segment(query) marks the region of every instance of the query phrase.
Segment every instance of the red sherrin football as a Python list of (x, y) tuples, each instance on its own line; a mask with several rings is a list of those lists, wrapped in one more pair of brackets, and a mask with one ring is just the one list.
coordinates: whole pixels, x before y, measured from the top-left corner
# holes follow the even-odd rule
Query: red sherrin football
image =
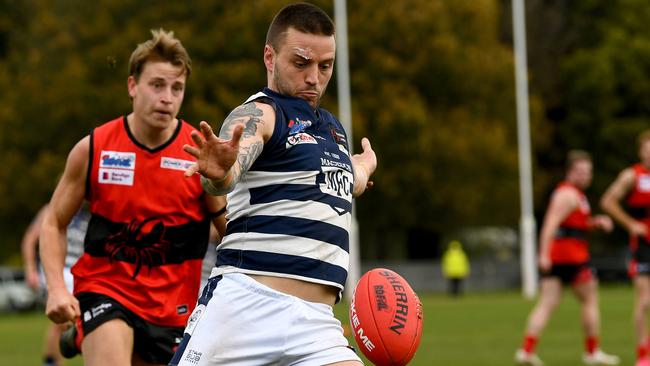
[(350, 308), (350, 324), (357, 344), (367, 358), (377, 366), (399, 366), (406, 365), (414, 355), (419, 345), (422, 332), (423, 312), (420, 300), (405, 279), (392, 270), (377, 268), (369, 271), (361, 277), (355, 289)]

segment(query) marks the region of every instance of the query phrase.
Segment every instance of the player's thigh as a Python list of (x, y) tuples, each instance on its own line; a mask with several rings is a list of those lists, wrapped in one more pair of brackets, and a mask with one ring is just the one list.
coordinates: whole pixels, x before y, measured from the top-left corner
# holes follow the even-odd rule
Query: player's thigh
[(572, 288), (574, 293), (580, 302), (585, 303), (592, 303), (597, 302), (598, 294), (598, 283), (596, 279), (590, 279), (592, 280), (575, 284)]
[(81, 346), (85, 366), (106, 366), (127, 365), (131, 364), (133, 344), (133, 330), (123, 319), (115, 318), (100, 325), (91, 332), (85, 336)]
[(540, 292), (539, 303), (543, 305), (552, 307), (558, 304), (562, 294), (562, 284), (561, 280), (557, 277), (544, 277), (541, 281), (540, 288)]

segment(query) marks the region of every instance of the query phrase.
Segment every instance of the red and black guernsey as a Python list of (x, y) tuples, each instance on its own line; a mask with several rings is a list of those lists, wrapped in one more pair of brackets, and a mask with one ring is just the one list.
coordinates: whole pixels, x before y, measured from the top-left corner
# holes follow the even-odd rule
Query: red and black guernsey
[(641, 164), (635, 164), (632, 168), (635, 174), (635, 178), (634, 185), (630, 191), (626, 199), (626, 202), (628, 206), (630, 215), (639, 220), (645, 220), (646, 222), (650, 221), (650, 170)]
[(555, 264), (579, 264), (587, 262), (590, 258), (587, 239), (587, 233), (590, 229), (589, 224), (591, 213), (590, 205), (584, 193), (575, 186), (567, 182), (561, 182), (554, 192), (564, 189), (571, 189), (577, 191), (579, 198), (578, 206), (569, 214), (561, 224), (551, 244), (551, 262)]
[(73, 268), (75, 293), (92, 292), (109, 296), (152, 324), (183, 327), (196, 302), (200, 280), (202, 260), (207, 248), (209, 232), (209, 221), (199, 176), (185, 178), (184, 171), (194, 158), (182, 150), (183, 144), (193, 144), (189, 133), (195, 128), (181, 120), (170, 141), (155, 149), (149, 149), (138, 143), (130, 132), (125, 117), (120, 117), (95, 128), (90, 135), (90, 156), (86, 190), (92, 215), (84, 243), (84, 254)]
[[(633, 218), (649, 226), (650, 226), (650, 170), (641, 164), (636, 164), (632, 166), (632, 168), (635, 174), (634, 184), (626, 199), (627, 211)], [(630, 243), (633, 249), (637, 248), (636, 237), (630, 237)], [(645, 239), (646, 242), (650, 242), (650, 232)]]

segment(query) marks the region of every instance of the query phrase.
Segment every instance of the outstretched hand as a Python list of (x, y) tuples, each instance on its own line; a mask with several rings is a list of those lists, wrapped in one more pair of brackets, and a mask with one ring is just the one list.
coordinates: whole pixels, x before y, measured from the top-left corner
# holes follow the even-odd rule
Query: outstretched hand
[(185, 172), (185, 176), (189, 177), (198, 173), (207, 178), (215, 180), (221, 180), (226, 177), (237, 158), (239, 150), (239, 143), (243, 130), (243, 126), (239, 123), (233, 128), (231, 140), (225, 140), (216, 136), (208, 123), (202, 120), (199, 127), (200, 131), (192, 131), (191, 136), (196, 146), (184, 145), (183, 149), (188, 153), (197, 159), (196, 163), (189, 167)]
[[(375, 171), (377, 166), (377, 159), (375, 153), (372, 148), (369, 140), (364, 137), (361, 141), (362, 153), (353, 155), (351, 158), (354, 166), (360, 168), (366, 176), (367, 181), (360, 192), (373, 186), (375, 184), (370, 179), (372, 175)], [(359, 193), (358, 188), (355, 183), (355, 191), (357, 191), (357, 196)], [(357, 177), (360, 178), (364, 177)]]

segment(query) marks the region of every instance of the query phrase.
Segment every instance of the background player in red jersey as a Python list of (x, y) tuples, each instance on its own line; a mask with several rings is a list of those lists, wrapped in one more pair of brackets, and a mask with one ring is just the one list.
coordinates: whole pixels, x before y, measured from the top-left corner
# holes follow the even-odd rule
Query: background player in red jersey
[[(39, 234), (45, 214), (49, 205), (45, 204), (39, 211), (25, 232), (22, 242), (22, 250), (25, 278), (28, 285), (38, 294), (39, 298), (46, 296), (45, 287), (45, 279), (37, 253), (39, 245)], [(90, 215), (84, 206), (76, 214), (67, 229), (67, 253), (64, 268), (64, 280), (66, 287), (69, 291), (73, 291), (73, 279), (71, 268), (83, 252), (83, 240)], [(59, 348), (59, 339), (63, 331), (68, 328), (70, 324), (58, 324), (50, 323), (46, 331), (43, 346), (43, 366), (59, 366), (63, 364), (63, 358)]]
[(543, 364), (534, 351), (539, 337), (561, 297), (563, 284), (570, 284), (581, 306), (582, 322), (585, 333), (585, 345), (586, 351), (583, 357), (583, 362), (588, 365), (616, 365), (620, 362), (618, 357), (606, 354), (599, 348), (599, 336), (600, 316), (595, 271), (589, 264), (588, 243), (586, 239), (587, 232), (592, 229), (600, 229), (610, 232), (613, 225), (611, 219), (604, 215), (591, 216), (590, 206), (583, 191), (592, 183), (592, 162), (589, 154), (578, 149), (568, 153), (565, 180), (559, 184), (552, 196), (543, 224), (540, 235), (539, 266), (542, 278), (540, 298), (529, 316), (528, 322), (522, 348), (516, 352), (515, 359), (518, 364), (538, 366)]
[[(630, 233), (630, 247), (633, 257), (629, 267), (629, 272), (634, 281), (636, 292), (636, 299), (634, 309), (634, 320), (637, 342), (637, 366), (650, 365), (648, 357), (649, 349), (649, 343), (646, 314), (650, 305), (650, 241), (648, 237), (649, 233), (650, 216), (650, 130), (646, 130), (638, 136), (638, 143), (640, 163), (624, 169), (606, 191), (601, 200), (601, 208)], [(625, 198), (628, 210), (624, 210), (620, 202)]]
[[(183, 100), (187, 78), (191, 71), (191, 60), (185, 49), (172, 32), (152, 31), (153, 38), (139, 45), (133, 52), (129, 63), (128, 92), (133, 104), (133, 112), (99, 126), (75, 145), (69, 154), (63, 175), (54, 193), (41, 230), (41, 255), (47, 279), (48, 298), (45, 313), (57, 324), (77, 319), (76, 328), (84, 334), (81, 346), (85, 365), (138, 365), (167, 364), (182, 336), (183, 327), (196, 302), (203, 257), (207, 246), (210, 220), (223, 232), (224, 216), (210, 217), (224, 206), (224, 198), (204, 194), (198, 175), (187, 179), (183, 177), (184, 171), (195, 160), (181, 148), (193, 142), (189, 134), (195, 129), (177, 117)], [(74, 277), (74, 297), (64, 286), (62, 273), (66, 249), (65, 238), (66, 227), (85, 199), (89, 201), (91, 217), (84, 243), (84, 253), (72, 270)]]

